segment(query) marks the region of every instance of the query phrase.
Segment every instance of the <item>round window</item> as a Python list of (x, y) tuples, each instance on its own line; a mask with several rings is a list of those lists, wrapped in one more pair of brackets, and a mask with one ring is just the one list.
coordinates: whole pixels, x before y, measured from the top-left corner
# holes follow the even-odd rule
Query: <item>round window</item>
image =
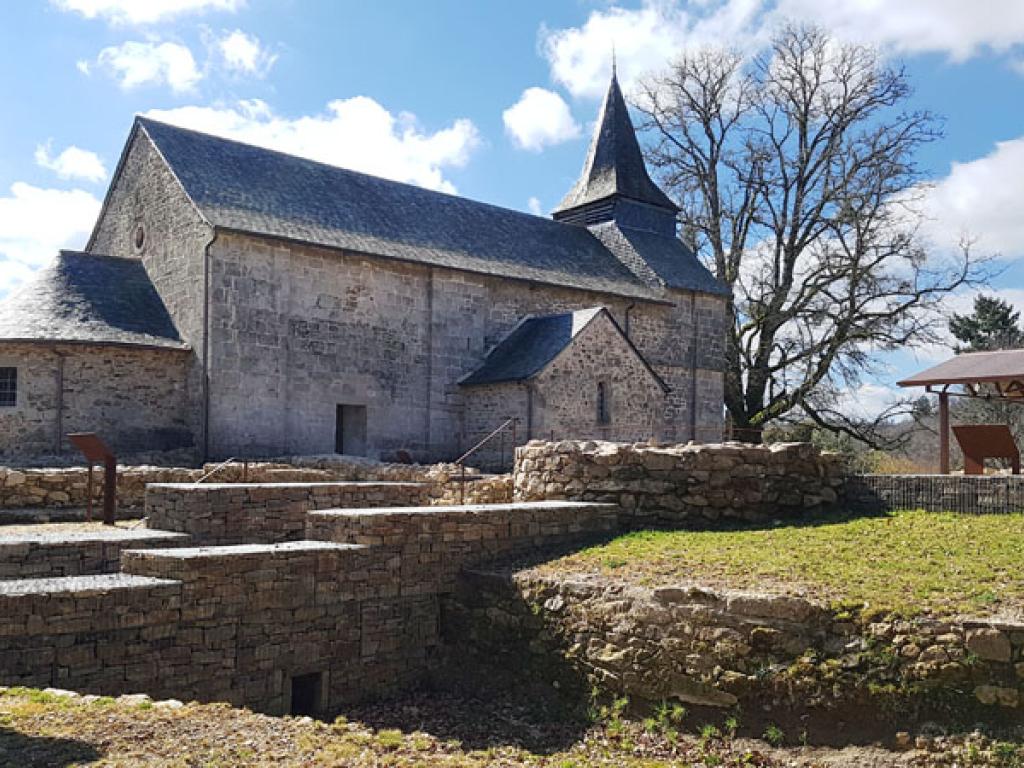
[(136, 249), (142, 249), (145, 243), (145, 231), (143, 226), (140, 222), (136, 227), (134, 235), (134, 245)]

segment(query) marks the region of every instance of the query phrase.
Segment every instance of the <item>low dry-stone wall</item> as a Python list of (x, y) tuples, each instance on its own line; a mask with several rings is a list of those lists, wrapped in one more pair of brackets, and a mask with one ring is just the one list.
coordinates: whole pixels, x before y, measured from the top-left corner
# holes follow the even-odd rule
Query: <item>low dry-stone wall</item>
[(821, 452), (810, 444), (794, 443), (753, 446), (736, 443), (658, 447), (649, 445), (591, 441), (531, 442), (517, 449), (513, 476), (515, 500), (566, 499), (615, 503), (621, 510), (621, 523), (626, 526), (661, 525), (691, 525), (724, 519), (764, 521), (819, 512), (835, 504), (842, 491), (844, 476), (840, 456)]
[[(509, 475), (485, 476), (474, 470), (467, 470), (470, 481), (464, 484), (455, 481), (456, 468), (451, 465), (420, 465), (390, 464), (355, 458), (338, 456), (334, 457), (300, 457), (270, 462), (208, 464), (201, 468), (146, 466), (119, 466), (117, 481), (119, 507), (134, 508), (143, 506), (146, 485), (152, 483), (195, 483), (203, 478), (216, 483), (330, 482), (357, 481), (426, 483), (429, 487), (429, 504), (451, 504), (459, 500), (459, 485), (465, 485), (465, 498), (470, 503), (502, 503), (512, 500), (511, 479)], [(84, 467), (38, 468), (14, 468), (0, 466), (0, 509), (47, 508), (86, 508), (88, 501), (88, 470)], [(94, 474), (93, 498), (97, 503), (102, 499), (103, 471), (98, 468)]]
[(648, 588), (600, 577), (558, 576), (529, 570), (513, 572), (479, 570), (467, 573), (454, 597), (446, 599), (444, 636), (455, 643), (452, 653), (462, 667), (474, 656), (481, 664), (546, 679), (570, 673), (610, 694), (628, 696), (634, 703), (676, 701), (699, 706), (752, 708), (796, 712), (860, 709), (865, 719), (901, 710), (905, 717), (983, 717), (1018, 719), (1024, 714), (1024, 625), (985, 621), (946, 623), (932, 619), (881, 619), (867, 622), (799, 596), (711, 590), (695, 585)]
[(0, 580), (21, 579), (32, 579), (112, 573), (119, 569), (121, 552), (128, 549), (186, 546), (192, 539), (185, 534), (141, 528), (135, 529), (105, 528), (101, 530), (78, 533), (22, 533), (0, 537)]
[(177, 484), (152, 484), (147, 487), (145, 509), (148, 527), (158, 529), (187, 533), (196, 544), (215, 545), (250, 543), (275, 543), (300, 539), (304, 536), (307, 511), (334, 508), (365, 508), (424, 505), (429, 501), (429, 486), (418, 483), (380, 482), (330, 482)]

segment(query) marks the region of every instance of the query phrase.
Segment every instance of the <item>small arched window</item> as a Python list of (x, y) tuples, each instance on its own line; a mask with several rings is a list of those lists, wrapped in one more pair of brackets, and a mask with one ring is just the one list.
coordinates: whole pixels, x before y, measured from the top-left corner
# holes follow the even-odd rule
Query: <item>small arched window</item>
[(597, 407), (597, 423), (603, 425), (609, 424), (611, 420), (609, 397), (609, 388), (606, 382), (602, 381), (597, 383), (596, 401)]

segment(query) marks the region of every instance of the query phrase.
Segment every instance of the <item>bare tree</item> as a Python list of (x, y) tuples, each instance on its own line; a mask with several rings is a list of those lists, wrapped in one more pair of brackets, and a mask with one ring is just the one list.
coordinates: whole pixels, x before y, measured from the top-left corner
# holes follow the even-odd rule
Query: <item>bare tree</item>
[(904, 69), (886, 64), (873, 48), (838, 43), (818, 28), (788, 26), (780, 30), (764, 53), (751, 59), (726, 50), (703, 50), (682, 55), (665, 72), (641, 83), (638, 106), (655, 141), (647, 157), (681, 206), (682, 236), (733, 291), (731, 330), (726, 353), (725, 402), (734, 426), (757, 440), (764, 425), (797, 412), (830, 429), (877, 442), (870, 424), (842, 417), (835, 408), (837, 393), (859, 382), (879, 352), (932, 340), (942, 322), (934, 312), (945, 295), (981, 277), (968, 245), (946, 259), (928, 253), (920, 235), (920, 201), (927, 190), (914, 160), (917, 149), (940, 136), (940, 123), (931, 113), (905, 109), (910, 89)]

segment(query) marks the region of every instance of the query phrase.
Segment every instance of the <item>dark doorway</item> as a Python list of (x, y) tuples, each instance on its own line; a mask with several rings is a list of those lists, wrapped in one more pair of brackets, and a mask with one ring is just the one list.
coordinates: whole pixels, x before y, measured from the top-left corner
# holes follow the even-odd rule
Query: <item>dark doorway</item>
[(290, 714), (297, 716), (315, 716), (320, 713), (322, 693), (322, 673), (311, 673), (303, 675), (294, 676), (291, 681), (291, 701)]
[(336, 428), (335, 453), (359, 456), (366, 455), (367, 429), (367, 406), (338, 404), (336, 408)]

